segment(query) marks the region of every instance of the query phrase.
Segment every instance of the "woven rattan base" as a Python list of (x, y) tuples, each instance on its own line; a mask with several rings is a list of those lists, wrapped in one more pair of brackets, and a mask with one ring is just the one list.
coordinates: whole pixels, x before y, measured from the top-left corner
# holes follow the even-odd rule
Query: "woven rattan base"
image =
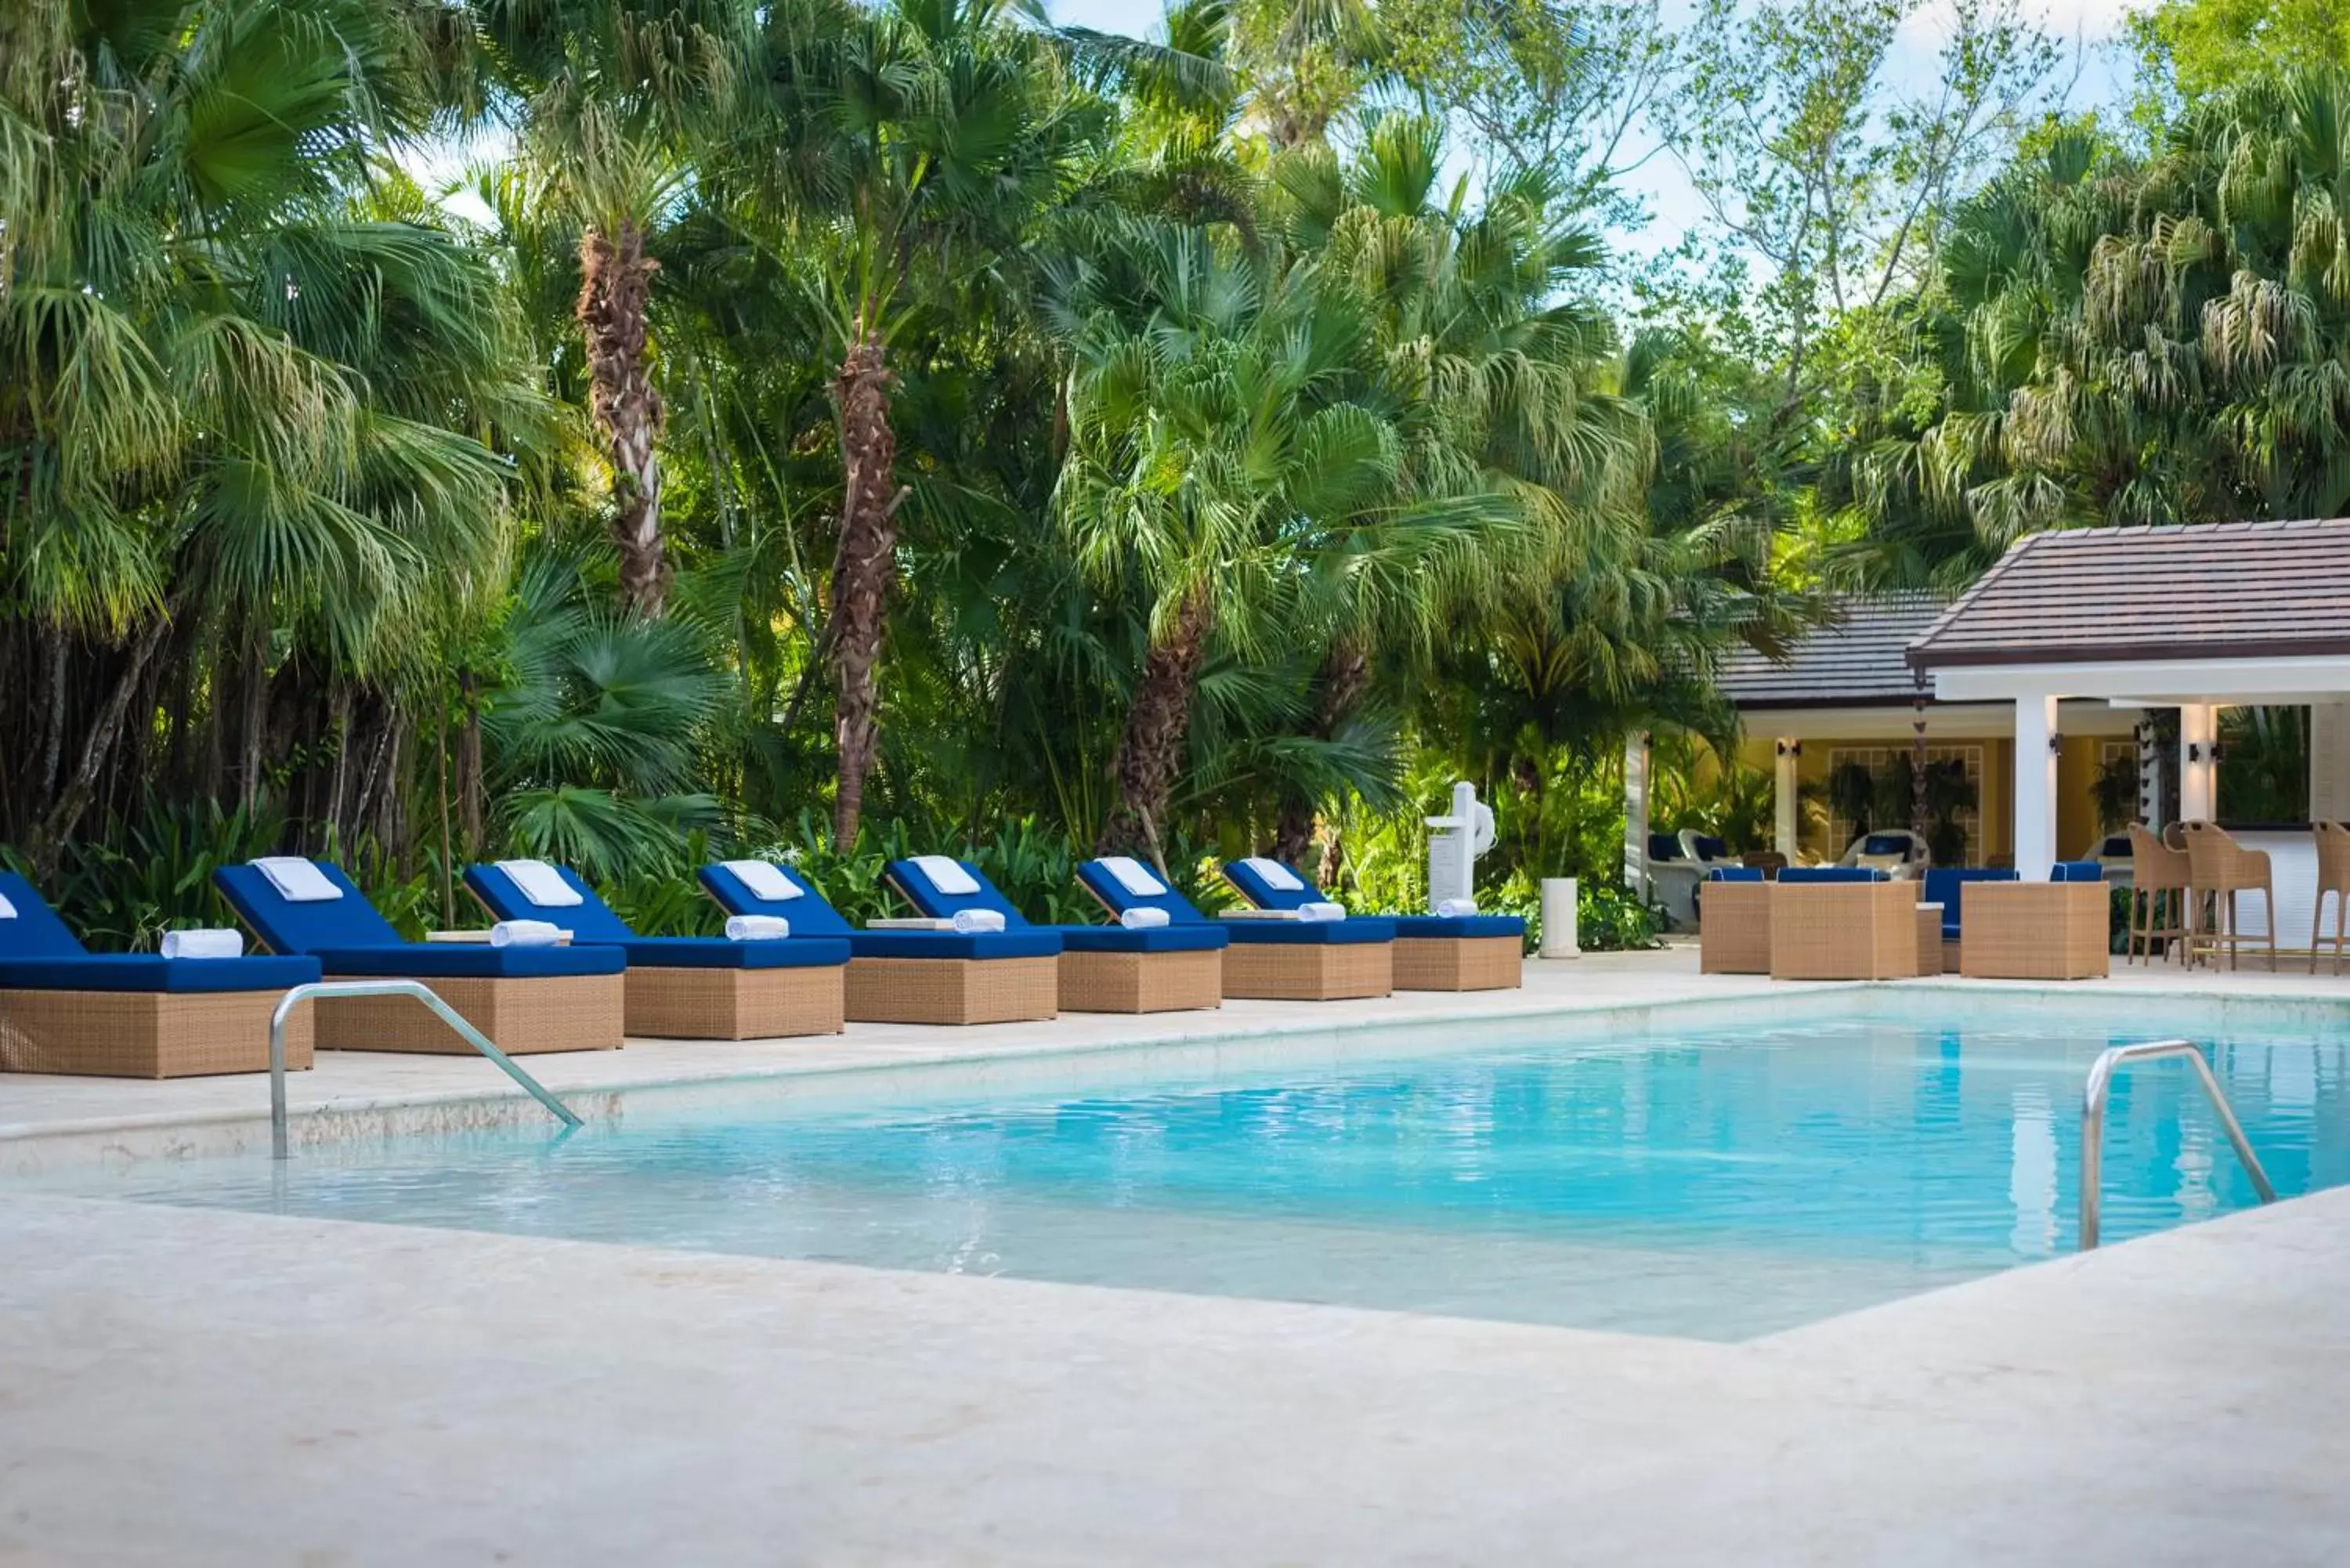
[(1048, 1019), (1057, 1014), (1060, 959), (1051, 956), (983, 960), (874, 958), (853, 958), (847, 967), (846, 1015), (852, 1022), (965, 1024)]
[[(267, 1071), (269, 1022), (284, 992), (179, 992), (0, 991), (0, 1071), (156, 1078)], [(298, 1006), (288, 1021), (286, 1037), (286, 1065), (292, 1070), (312, 1066), (316, 1003)]]
[(1770, 903), (1770, 975), (1781, 980), (1883, 980), (1915, 977), (1918, 971), (1917, 887), (1913, 882), (1781, 884), (1773, 884)]
[(1202, 950), (1125, 953), (1065, 950), (1058, 961), (1058, 1003), (1062, 1012), (1138, 1013), (1221, 1007), (1224, 955), (1222, 950)]
[[(622, 1043), (623, 975), (537, 977), (522, 979), (426, 978), (423, 982), (508, 1055), (619, 1048)], [(411, 1054), (473, 1054), (474, 1049), (413, 997), (394, 996), (319, 999), (317, 1032), (318, 1048)]]
[(1770, 902), (1773, 884), (1767, 882), (1720, 882), (1704, 884), (1700, 915), (1700, 967), (1702, 973), (1767, 974), (1771, 967)]
[(1236, 942), (1224, 952), (1223, 995), (1228, 998), (1321, 1001), (1385, 996), (1394, 989), (1394, 943), (1290, 944)]
[(845, 964), (758, 969), (639, 967), (627, 971), (625, 992), (625, 1029), (629, 1036), (708, 1040), (743, 1040), (837, 1033), (845, 1027)]
[(1938, 977), (1946, 971), (1942, 929), (1943, 910), (1939, 904), (1921, 904), (1917, 907), (1918, 975)]
[(2104, 883), (2016, 883), (1970, 885), (1965, 896), (1959, 971), (1965, 977), (2056, 981), (2107, 977), (2110, 972), (2110, 896)]
[(1392, 966), (1394, 990), (1458, 992), (1519, 988), (1523, 983), (1523, 943), (1517, 937), (1437, 938), (1399, 937), (1394, 944)]

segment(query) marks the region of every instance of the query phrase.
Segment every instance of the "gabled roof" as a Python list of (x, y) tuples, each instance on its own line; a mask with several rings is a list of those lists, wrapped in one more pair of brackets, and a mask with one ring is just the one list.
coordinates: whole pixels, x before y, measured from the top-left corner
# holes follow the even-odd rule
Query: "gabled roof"
[(1806, 708), (1835, 708), (1911, 703), (1922, 695), (1918, 676), (1905, 661), (1905, 649), (1940, 613), (1942, 602), (1929, 594), (1908, 593), (1847, 601), (1833, 624), (1806, 632), (1793, 642), (1784, 661), (1775, 662), (1751, 649), (1740, 649), (1729, 656), (1716, 680), (1718, 690), (1742, 711)]
[(1908, 646), (1908, 662), (1920, 670), (1958, 666), (2350, 654), (2350, 518), (2294, 522), (2091, 529), (2044, 533), (2017, 541), (1998, 564)]

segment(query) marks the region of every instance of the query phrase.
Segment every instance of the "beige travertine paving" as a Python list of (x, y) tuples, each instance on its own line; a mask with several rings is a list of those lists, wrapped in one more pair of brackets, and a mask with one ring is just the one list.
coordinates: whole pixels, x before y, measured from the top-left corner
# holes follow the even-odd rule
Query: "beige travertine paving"
[(2344, 1409), (2350, 1402), (2350, 1192), (2334, 1191), (1732, 1346), (1437, 1318), (52, 1199), (0, 1199), (0, 1560), (59, 1564), (333, 1564), (1261, 1563), (2309, 1564), (2335, 1561), (2350, 1532)]

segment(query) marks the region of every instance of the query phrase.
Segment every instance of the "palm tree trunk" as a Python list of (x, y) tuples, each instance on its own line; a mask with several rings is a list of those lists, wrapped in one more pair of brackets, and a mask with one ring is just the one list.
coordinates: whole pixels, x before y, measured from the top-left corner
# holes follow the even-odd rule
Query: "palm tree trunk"
[(55, 871), (66, 844), (97, 795), (108, 760), (129, 724), (132, 698), (140, 687), (145, 671), (170, 628), (168, 616), (157, 616), (131, 644), (127, 662), (94, 719), (75, 771), (63, 786), (31, 846), (36, 870), (45, 877)]
[(836, 848), (845, 851), (854, 841), (860, 824), (863, 789), (878, 744), (878, 663), (882, 643), (886, 594), (893, 573), (897, 511), (908, 493), (893, 481), (897, 441), (889, 423), (889, 392), (896, 379), (888, 368), (881, 336), (868, 327), (851, 345), (835, 380), (845, 482), (827, 635), (837, 687), (836, 732), (838, 763), (834, 828)]
[(1184, 602), (1170, 632), (1152, 645), (1128, 714), (1114, 763), (1117, 799), (1097, 839), (1097, 853), (1144, 852), (1164, 870), (1161, 834), (1173, 785), (1182, 763), (1191, 701), (1204, 657), (1211, 616), (1205, 591), (1196, 589)]
[(592, 415), (606, 441), (613, 476), (612, 536), (619, 556), (621, 605), (623, 609), (656, 618), (663, 613), (670, 578), (660, 514), (661, 473), (656, 445), (665, 421), (663, 401), (652, 383), (647, 352), (650, 286), (660, 263), (645, 254), (643, 230), (624, 220), (611, 234), (591, 224), (581, 238), (582, 288), (575, 308), (588, 353)]
[[(1355, 639), (1342, 638), (1333, 642), (1326, 656), (1317, 682), (1316, 711), (1308, 732), (1315, 740), (1329, 741), (1350, 714), (1370, 682), (1367, 651)], [(1292, 866), (1300, 862), (1309, 845), (1315, 815), (1315, 801), (1300, 791), (1284, 793), (1270, 852), (1274, 857)], [(1326, 865), (1335, 863), (1335, 853), (1325, 855)]]

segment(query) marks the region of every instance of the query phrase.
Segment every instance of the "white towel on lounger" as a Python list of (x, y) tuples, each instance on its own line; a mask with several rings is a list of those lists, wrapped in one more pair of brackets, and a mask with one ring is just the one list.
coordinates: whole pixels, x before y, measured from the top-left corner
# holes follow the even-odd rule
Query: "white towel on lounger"
[(1251, 868), (1268, 888), (1276, 892), (1292, 892), (1304, 890), (1306, 885), (1288, 867), (1276, 860), (1263, 857), (1250, 857), (1240, 863)]
[(787, 939), (790, 933), (789, 922), (781, 917), (761, 915), (730, 916), (723, 926), (726, 938), (733, 941), (758, 941)]
[(1297, 907), (1296, 913), (1300, 919), (1309, 921), (1337, 921), (1347, 919), (1347, 911), (1339, 904), (1325, 901), (1305, 903)]
[(1170, 924), (1170, 918), (1167, 910), (1155, 908), (1133, 908), (1121, 912), (1118, 918), (1118, 924), (1125, 929), (1137, 929), (1161, 928)]
[(4, 895), (0, 895), (0, 919), (9, 919), (17, 918), (17, 910), (11, 901)]
[(1443, 918), (1463, 918), (1476, 915), (1479, 909), (1473, 899), (1447, 898), (1439, 902), (1435, 907), (1434, 913)]
[(739, 859), (722, 862), (723, 868), (731, 872), (754, 898), (765, 902), (785, 901), (803, 896), (803, 889), (773, 863), (764, 860)]
[(967, 934), (1002, 932), (1005, 928), (1006, 923), (1003, 914), (997, 910), (982, 909), (967, 909), (955, 912), (951, 918), (951, 929)]
[(556, 867), (543, 860), (516, 859), (496, 861), (496, 868), (504, 873), (526, 901), (539, 908), (577, 907), (583, 902), (580, 893), (564, 877)]
[(159, 948), (160, 955), (166, 959), (218, 959), (241, 957), (244, 951), (242, 933), (233, 929), (189, 929), (163, 932)]
[(979, 884), (960, 862), (950, 857), (932, 855), (911, 857), (912, 862), (939, 894), (949, 897), (969, 897), (980, 892)]
[(526, 920), (498, 921), (490, 929), (489, 944), (494, 947), (531, 947), (558, 945), (566, 934), (563, 929), (551, 922)]
[(290, 902), (328, 901), (341, 898), (342, 891), (316, 864), (302, 857), (265, 857), (251, 861), (252, 866), (260, 871), (282, 898)]
[(1140, 898), (1153, 898), (1164, 895), (1169, 889), (1150, 869), (1130, 856), (1103, 857), (1097, 864), (1129, 895)]

